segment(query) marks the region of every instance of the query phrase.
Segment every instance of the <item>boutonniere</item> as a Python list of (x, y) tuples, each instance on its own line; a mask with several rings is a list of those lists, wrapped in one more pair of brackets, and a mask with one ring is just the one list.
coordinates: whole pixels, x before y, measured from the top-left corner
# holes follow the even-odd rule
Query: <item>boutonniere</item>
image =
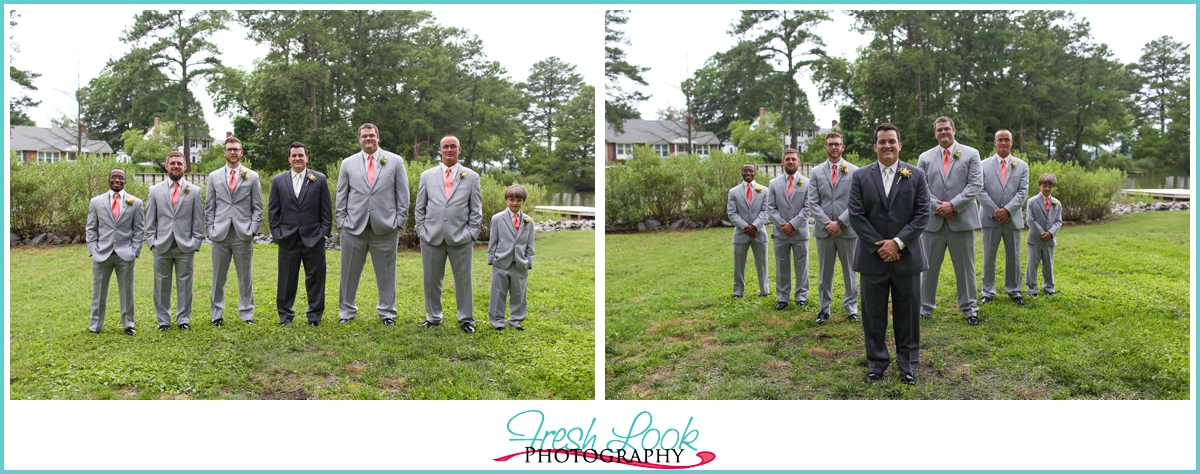
[(464, 170), (464, 172), (460, 172), (459, 175), (460, 179), (465, 178), (467, 174), (466, 174)]
[(244, 180), (248, 179), (248, 171), (244, 170), (242, 170), (241, 173), (241, 178)]
[(839, 171), (844, 175), (848, 173), (848, 168), (843, 162), (840, 167)]
[(1011, 169), (1015, 168), (1016, 162), (1014, 161), (1010, 161), (1009, 163), (1010, 169)]
[(961, 154), (961, 150), (956, 150), (953, 155), (954, 159), (958, 159), (959, 158)]
[(125, 203), (128, 205), (133, 205), (134, 203), (134, 201), (132, 197), (128, 197), (125, 199)]
[(309, 174), (308, 173), (307, 178), (310, 182), (315, 182), (316, 179), (314, 174)]
[(525, 216), (523, 220), (525, 223), (529, 223), (533, 221), (532, 220), (529, 216)]
[(190, 185), (183, 188), (183, 192), (185, 195), (189, 194), (191, 187)]
[(380, 165), (386, 165), (387, 161), (387, 160), (386, 156), (380, 158)]
[(754, 188), (755, 192), (757, 193), (761, 193), (763, 189), (764, 188), (760, 185), (758, 185), (756, 184)]
[(900, 175), (904, 178), (909, 178), (911, 175), (911, 171), (910, 171), (906, 168), (902, 167), (899, 172)]
[(1053, 198), (1052, 197), (1051, 202), (1052, 206), (1057, 206), (1060, 204), (1058, 200)]

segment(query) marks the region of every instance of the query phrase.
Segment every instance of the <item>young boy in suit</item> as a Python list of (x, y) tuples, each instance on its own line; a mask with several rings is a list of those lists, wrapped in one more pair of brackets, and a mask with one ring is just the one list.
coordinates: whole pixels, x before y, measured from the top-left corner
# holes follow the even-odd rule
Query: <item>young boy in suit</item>
[(527, 315), (526, 294), (528, 270), (532, 269), (535, 235), (533, 219), (520, 211), (527, 196), (527, 191), (522, 185), (514, 185), (507, 188), (505, 192), (506, 209), (492, 216), (490, 227), (491, 236), (488, 247), (488, 265), (492, 266), (490, 298), (488, 314), (493, 328), (497, 330), (504, 330), (506, 326), (505, 317), (505, 300), (509, 300), (509, 318), (506, 324), (519, 331), (524, 331), (522, 324)]
[(1041, 193), (1029, 199), (1025, 216), (1028, 229), (1028, 259), (1026, 277), (1027, 287), (1031, 296), (1037, 296), (1037, 270), (1039, 263), (1043, 264), (1043, 288), (1048, 296), (1056, 293), (1053, 274), (1053, 261), (1056, 242), (1055, 237), (1062, 225), (1062, 204), (1058, 200), (1051, 197), (1051, 192), (1057, 184), (1056, 176), (1051, 173), (1045, 173), (1038, 177), (1038, 187)]

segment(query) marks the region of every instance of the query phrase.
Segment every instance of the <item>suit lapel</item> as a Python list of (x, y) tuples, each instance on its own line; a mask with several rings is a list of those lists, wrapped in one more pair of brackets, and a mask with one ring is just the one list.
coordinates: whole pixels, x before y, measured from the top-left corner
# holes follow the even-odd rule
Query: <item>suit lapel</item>
[(892, 183), (889, 194), (887, 195), (888, 209), (890, 209), (896, 200), (896, 197), (900, 192), (899, 188), (904, 180), (901, 177), (900, 172), (904, 169), (903, 165), (898, 163), (896, 171), (892, 176)]
[[(513, 235), (514, 239), (516, 239), (518, 235), (518, 232), (510, 218), (507, 223), (507, 227), (509, 228)], [(509, 214), (511, 218), (514, 214), (510, 210)], [(519, 219), (520, 219), (520, 213), (514, 215)]]
[(293, 192), (294, 199), (296, 200), (297, 208), (302, 204), (308, 192), (309, 186), (308, 173), (307, 168), (301, 178), (300, 191), (298, 195)]
[[(465, 179), (460, 177), (461, 171), (459, 173), (455, 173), (452, 177), (452, 186), (450, 194), (450, 197), (452, 197), (459, 187), (459, 183)], [(449, 196), (446, 200), (449, 201)], [(444, 187), (444, 180), (443, 182), (443, 189)]]

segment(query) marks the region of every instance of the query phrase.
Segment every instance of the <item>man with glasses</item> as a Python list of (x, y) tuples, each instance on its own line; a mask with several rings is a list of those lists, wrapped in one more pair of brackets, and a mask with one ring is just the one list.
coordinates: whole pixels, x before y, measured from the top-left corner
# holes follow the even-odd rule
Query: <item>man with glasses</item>
[(1021, 232), (1025, 222), (1022, 211), (1029, 187), (1029, 169), (1026, 163), (1010, 154), (1012, 147), (1012, 133), (1002, 129), (996, 132), (994, 139), (996, 154), (982, 161), (983, 186), (978, 198), (980, 204), (979, 215), (982, 227), (983, 267), (981, 305), (990, 302), (996, 295), (996, 261), (999, 245), (1003, 240), (1006, 252), (1005, 279), (1005, 289), (1008, 296), (1018, 305), (1025, 304), (1021, 288), (1022, 278), (1020, 258)]
[(239, 289), (238, 317), (247, 324), (254, 324), (254, 299), (252, 274), (253, 238), (258, 232), (263, 218), (261, 185), (257, 173), (240, 164), (244, 151), (239, 139), (231, 136), (225, 140), (224, 149), (226, 165), (209, 174), (205, 195), (205, 220), (209, 238), (212, 242), (212, 261), (211, 326), (222, 327), (225, 302), (225, 288), (231, 258), (236, 268)]
[(336, 188), (336, 218), (340, 228), (339, 235), (342, 259), (339, 298), (339, 324), (349, 323), (357, 315), (356, 296), (367, 254), (371, 254), (378, 290), (377, 312), (384, 325), (392, 326), (397, 315), (396, 302), (396, 263), (399, 234), (407, 221), (409, 204), (408, 178), (403, 160), (399, 155), (378, 148), (379, 132), (377, 127), (370, 123), (363, 123), (358, 130), (361, 151), (343, 160)]
[(830, 132), (825, 139), (825, 152), (828, 160), (816, 166), (810, 171), (811, 189), (808, 195), (808, 204), (815, 223), (812, 235), (816, 238), (819, 267), (819, 310), (815, 321), (821, 325), (829, 319), (835, 262), (840, 260), (844, 285), (844, 296), (842, 306), (849, 321), (858, 322), (858, 288), (851, 265), (854, 259), (857, 236), (849, 222), (849, 211), (848, 206), (850, 187), (849, 177), (859, 168), (841, 158), (844, 148), (843, 136), (836, 132)]
[(422, 173), (415, 203), (415, 229), (420, 239), (426, 319), (419, 325), (424, 328), (431, 328), (440, 324), (443, 318), (442, 303), (442, 285), (447, 258), (450, 263), (455, 287), (458, 323), (465, 333), (474, 333), (473, 307), (471, 273), (472, 269), (472, 245), (479, 233), (482, 219), (482, 200), (480, 179), (477, 173), (457, 163), (461, 144), (456, 136), (445, 136), (440, 143), (441, 164)]

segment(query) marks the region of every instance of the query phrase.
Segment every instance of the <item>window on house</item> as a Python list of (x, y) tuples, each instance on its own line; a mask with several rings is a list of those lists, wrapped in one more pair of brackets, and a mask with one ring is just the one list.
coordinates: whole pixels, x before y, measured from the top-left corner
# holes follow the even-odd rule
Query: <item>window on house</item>
[(616, 143), (615, 146), (615, 159), (620, 160), (627, 160), (633, 157), (634, 144), (625, 143)]
[(708, 156), (711, 148), (707, 145), (693, 145), (693, 153), (702, 156)]
[(51, 163), (60, 160), (60, 152), (54, 151), (47, 152), (39, 151), (37, 157), (38, 155), (38, 163)]
[(651, 146), (653, 151), (654, 151), (662, 157), (667, 157), (670, 153), (670, 146), (666, 144), (653, 144), (649, 146)]

